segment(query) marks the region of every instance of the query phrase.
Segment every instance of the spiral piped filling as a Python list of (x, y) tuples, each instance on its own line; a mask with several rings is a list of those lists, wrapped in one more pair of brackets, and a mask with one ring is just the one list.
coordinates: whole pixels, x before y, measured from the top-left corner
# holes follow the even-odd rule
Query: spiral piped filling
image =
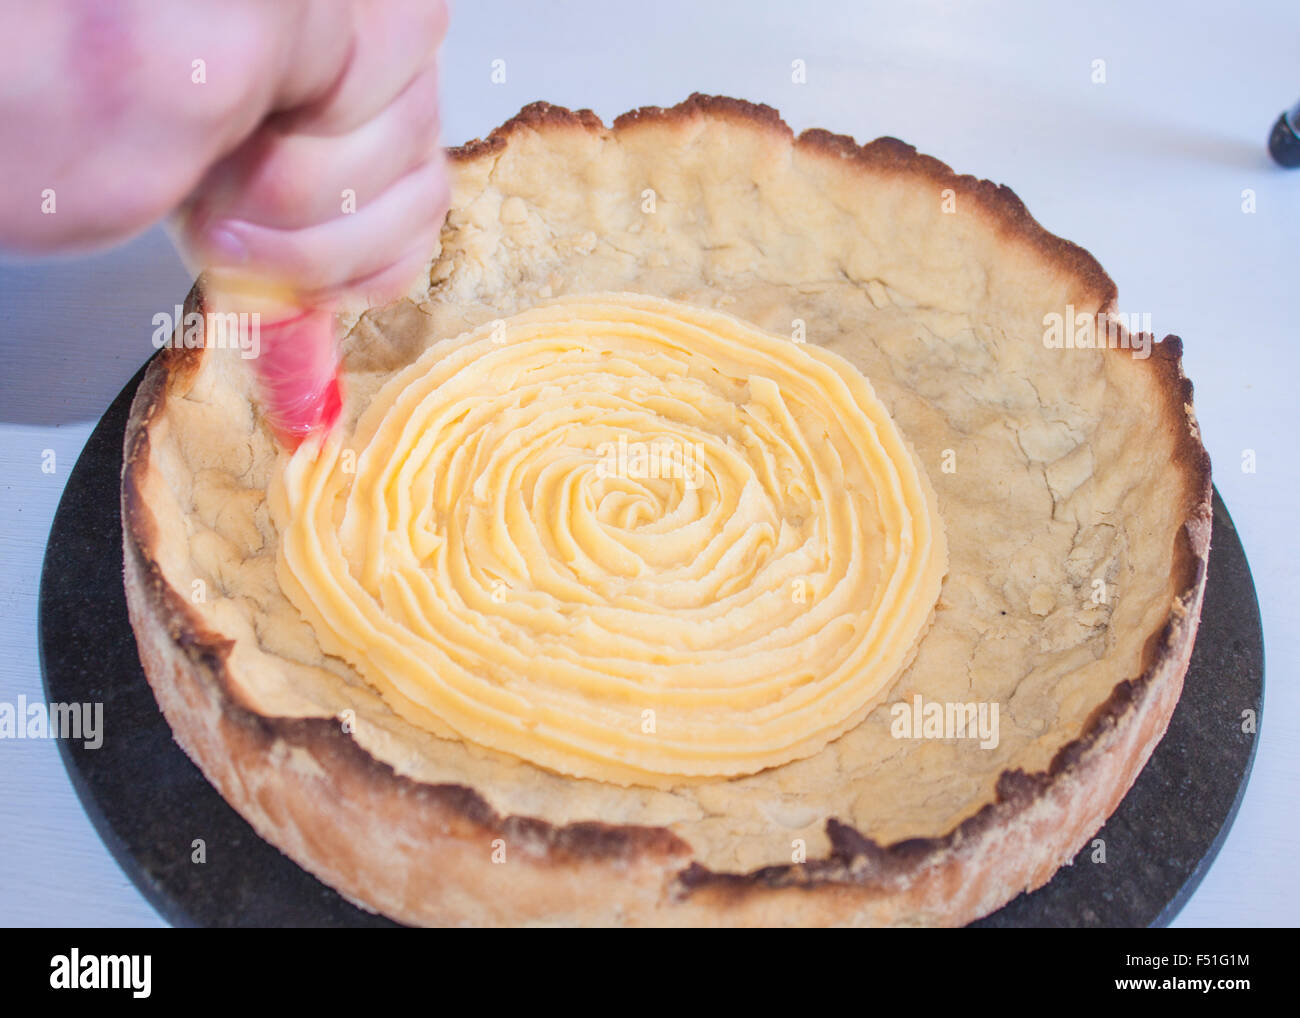
[(402, 718), (443, 738), (458, 738), (568, 775), (623, 784), (671, 785), (687, 779), (744, 775), (810, 755), (862, 720), (906, 665), (931, 616), (947, 564), (943, 530), (930, 485), (868, 381), (848, 361), (824, 349), (778, 337), (720, 312), (636, 294), (598, 294), (562, 298), (436, 344), (385, 384), (349, 434), (310, 440), (291, 457), (271, 501), (282, 539), (277, 568), (282, 587), (316, 632), (322, 649), (347, 661)]

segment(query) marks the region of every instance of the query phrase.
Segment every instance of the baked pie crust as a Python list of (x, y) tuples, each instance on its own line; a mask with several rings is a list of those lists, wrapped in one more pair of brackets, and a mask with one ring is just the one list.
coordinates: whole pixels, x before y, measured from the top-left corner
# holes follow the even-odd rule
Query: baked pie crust
[[(1050, 880), (1114, 811), (1164, 732), (1179, 695), (1199, 620), (1210, 535), (1210, 474), (1175, 336), (1158, 343), (1111, 326), (1115, 347), (1058, 349), (1044, 341), (1045, 315), (1069, 315), (1105, 338), (1116, 287), (1087, 252), (1042, 230), (1010, 190), (965, 176), (889, 137), (865, 145), (816, 129), (796, 137), (771, 108), (697, 94), (675, 108), (633, 110), (606, 128), (594, 114), (535, 103), (487, 137), (450, 151), (453, 204), (427, 279), (403, 300), (346, 317), (344, 436), (387, 381), (434, 343), (574, 294), (633, 292), (724, 313), (781, 336), (800, 323), (807, 339), (847, 358), (872, 384), (934, 486), (950, 559), (932, 622), (902, 673), (864, 719), (814, 754), (743, 776), (688, 779), (665, 787), (573, 777), (405, 721), (343, 658), (327, 653), (278, 580), (279, 531), (267, 497), (288, 462), (264, 425), (239, 351), (178, 347), (159, 354), (138, 390), (127, 429), (122, 489), (126, 595), (145, 673), (180, 745), (259, 834), (357, 904), (411, 924), (961, 925)], [(923, 702), (998, 705), (1001, 731), (994, 747), (966, 738), (897, 738), (892, 707)], [(191, 293), (186, 311), (205, 310), (204, 280)]]

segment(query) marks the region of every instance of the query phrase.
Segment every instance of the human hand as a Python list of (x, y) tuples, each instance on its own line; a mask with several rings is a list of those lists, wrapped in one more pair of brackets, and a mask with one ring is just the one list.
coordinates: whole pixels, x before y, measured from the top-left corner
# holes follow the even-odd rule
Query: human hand
[[(298, 434), (328, 418), (334, 381), (329, 308), (346, 296), (373, 303), (396, 296), (411, 283), (434, 250), (450, 197), (438, 136), (436, 51), (448, 24), (444, 0), (197, 0), (135, 7), (55, 0), (43, 5), (0, 4), (0, 215), (0, 247), (35, 253), (94, 248), (124, 240), (168, 215), (175, 239), (193, 270), (217, 269), (209, 278), (252, 281), (271, 331), (257, 364), (274, 426)], [(278, 313), (267, 314), (266, 293), (279, 294)]]
[(326, 306), (346, 296), (372, 303), (396, 297), (408, 287), (434, 251), (449, 202), (449, 190), (439, 138), (436, 54), (448, 23), (444, 0), (358, 0), (332, 5), (347, 24), (350, 44), (339, 73), (321, 94), (304, 103), (273, 111), (236, 149), (211, 166), (178, 211), (173, 222), (180, 245), (198, 265), (228, 270), (290, 289), (304, 306)]
[[(235, 151), (212, 167), (175, 217), (179, 245), (196, 262), (216, 269), (212, 279), (254, 280), (260, 298), (270, 290), (290, 294), (286, 306), (261, 312), (264, 321), (262, 353), (255, 363), (268, 422), (286, 445), (333, 423), (341, 405), (331, 307), (342, 298), (379, 304), (407, 290), (434, 250), (450, 198), (439, 135), (436, 52), (447, 25), (443, 0), (373, 0), (349, 5), (355, 23), (346, 67), (327, 92), (312, 102), (271, 115)], [(217, 300), (242, 311), (238, 286), (233, 293), (217, 294)]]

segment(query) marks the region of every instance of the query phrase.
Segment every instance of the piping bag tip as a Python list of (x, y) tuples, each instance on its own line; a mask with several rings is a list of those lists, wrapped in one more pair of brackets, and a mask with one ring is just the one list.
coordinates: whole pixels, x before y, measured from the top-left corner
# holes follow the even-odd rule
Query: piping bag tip
[(338, 346), (334, 332), (334, 316), (329, 310), (311, 309), (261, 327), (261, 348), (254, 364), (266, 420), (279, 441), (292, 451), (311, 435), (330, 431), (339, 418), (342, 402), (338, 370)]
[(329, 431), (340, 417), (342, 402), (339, 375), (339, 345), (332, 308), (305, 303), (292, 287), (273, 278), (224, 269), (212, 269), (207, 272), (209, 296), (216, 311), (251, 315), (257, 326), (257, 349), (251, 361), (265, 420), (280, 443), (292, 451), (313, 434)]

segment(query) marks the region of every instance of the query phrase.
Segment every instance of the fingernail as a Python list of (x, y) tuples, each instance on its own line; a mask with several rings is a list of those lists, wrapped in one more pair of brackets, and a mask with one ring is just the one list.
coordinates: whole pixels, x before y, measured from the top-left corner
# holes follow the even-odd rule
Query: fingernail
[(229, 228), (219, 227), (208, 231), (206, 239), (206, 246), (219, 263), (230, 265), (243, 265), (248, 259), (248, 249), (240, 237)]

